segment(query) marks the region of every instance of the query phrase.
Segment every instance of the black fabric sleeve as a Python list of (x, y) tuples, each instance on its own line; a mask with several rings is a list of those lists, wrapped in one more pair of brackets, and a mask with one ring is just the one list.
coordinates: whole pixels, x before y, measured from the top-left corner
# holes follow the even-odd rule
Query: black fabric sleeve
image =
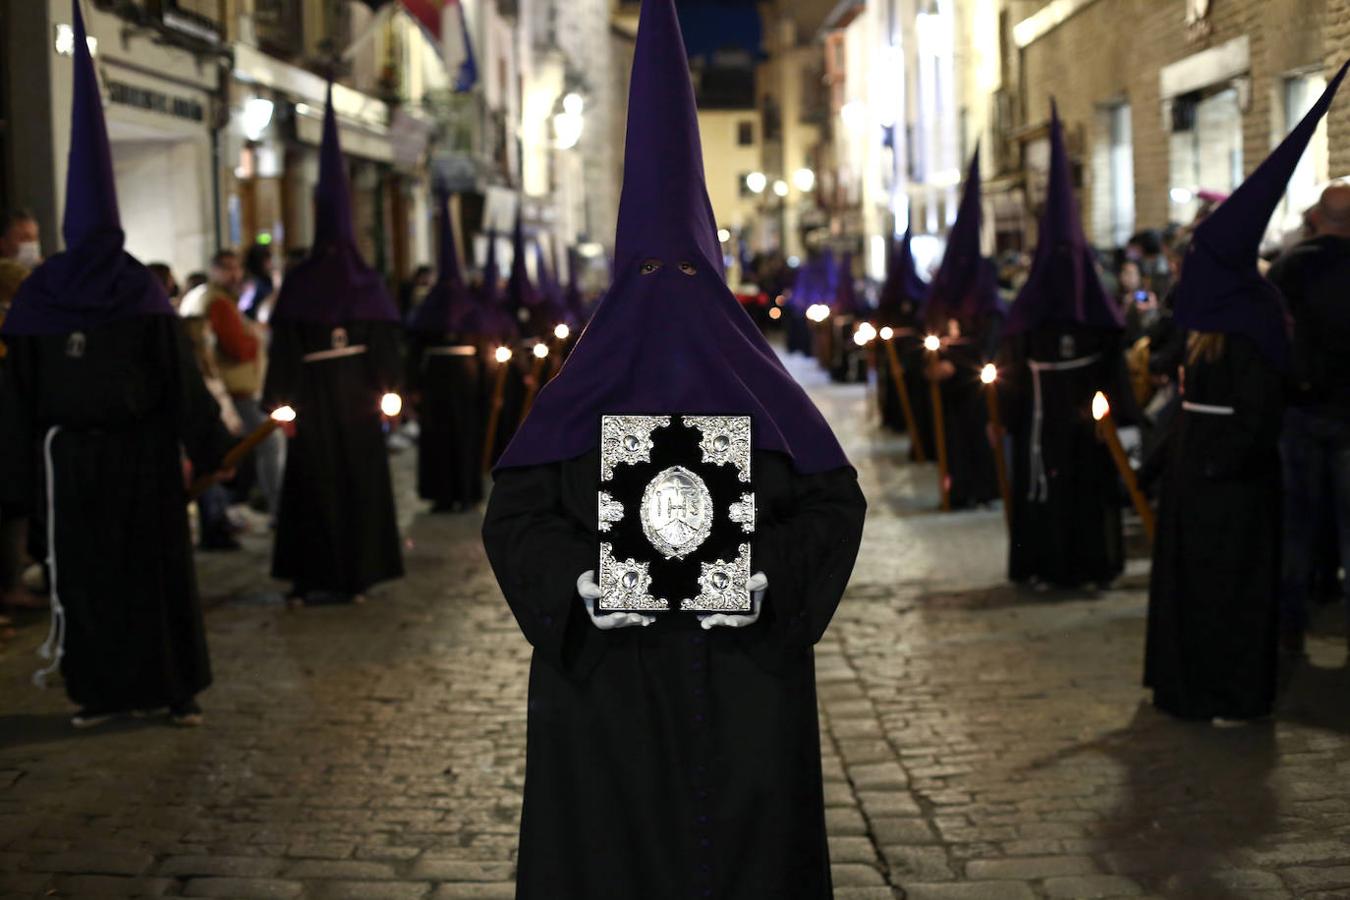
[(814, 475), (793, 475), (792, 512), (758, 530), (753, 552), (755, 568), (765, 573), (769, 583), (760, 622), (738, 634), (746, 650), (764, 668), (774, 672), (786, 668), (822, 638), (844, 593), (858, 555), (867, 504), (851, 467)]
[(298, 399), (304, 350), (299, 326), (291, 323), (276, 323), (272, 325), (269, 349), (268, 368), (262, 398), (263, 410), (269, 412), (282, 406), (294, 406)]
[(575, 587), (579, 575), (596, 568), (597, 560), (594, 537), (565, 510), (562, 498), (562, 464), (505, 470), (497, 475), (485, 516), (482, 537), (493, 572), (523, 634), (541, 658), (574, 677), (583, 677), (599, 660), (605, 647), (604, 635), (590, 621)]
[(31, 381), (30, 349), (25, 338), (8, 338), (8, 356), (0, 360), (0, 517), (22, 517), (30, 514), (38, 492), (36, 482), (40, 473), (36, 464), (33, 417), (31, 405)]
[(155, 324), (166, 379), (172, 387), (172, 399), (178, 435), (196, 472), (201, 475), (215, 472), (234, 441), (221, 421), (220, 407), (207, 388), (201, 375), (189, 337), (177, 318), (158, 317), (163, 320)]

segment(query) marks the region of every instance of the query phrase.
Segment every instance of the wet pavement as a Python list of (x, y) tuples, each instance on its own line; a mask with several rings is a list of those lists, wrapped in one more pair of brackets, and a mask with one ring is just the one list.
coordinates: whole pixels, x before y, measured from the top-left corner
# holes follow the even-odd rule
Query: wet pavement
[[(859, 467), (871, 507), (861, 560), (847, 596), (817, 655), (830, 838), (839, 900), (1023, 900), (1027, 898), (1195, 897), (1215, 900), (1350, 897), (1350, 684), (1342, 644), (1328, 635), (1312, 641), (1313, 664), (1293, 676), (1276, 722), (1229, 731), (1175, 722), (1152, 712), (1140, 687), (1147, 561), (1136, 560), (1116, 588), (1091, 594), (1025, 592), (1004, 584), (1005, 532), (998, 511), (939, 515), (933, 468), (903, 464), (904, 443), (863, 421), (864, 389), (830, 385), (803, 363), (794, 363)], [(412, 453), (393, 458), (407, 543), (408, 578), (375, 591), (369, 604), (287, 611), (266, 572), (266, 534), (248, 537), (243, 553), (199, 558), (217, 683), (204, 697), (207, 727), (183, 732), (154, 721), (121, 721), (88, 734), (71, 731), (63, 693), (28, 686), (44, 626), (33, 618), (0, 653), (0, 898), (160, 896), (263, 898), (510, 898), (524, 756), (525, 677), (529, 654), (491, 578), (478, 538), (479, 515), (430, 516), (411, 493)]]

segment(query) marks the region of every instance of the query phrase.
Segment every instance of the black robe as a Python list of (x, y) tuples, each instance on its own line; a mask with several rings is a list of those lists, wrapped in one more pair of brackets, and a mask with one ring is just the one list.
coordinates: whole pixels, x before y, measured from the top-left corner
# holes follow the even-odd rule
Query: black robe
[(54, 594), (65, 611), (64, 653), (60, 668), (69, 697), (80, 706), (103, 711), (158, 708), (188, 701), (212, 682), (192, 555), (180, 445), (199, 473), (215, 472), (232, 442), (220, 419), (219, 407), (207, 392), (177, 318), (165, 315), (133, 318), (74, 335), (8, 337), (8, 371), (0, 401), (0, 500), (6, 509), (35, 513), (34, 527), (50, 528), (55, 538)]
[[(289, 443), (278, 519), (273, 564), (273, 577), (293, 581), (297, 595), (315, 591), (354, 596), (381, 582), (400, 577), (404, 571), (389, 467), (379, 403), (384, 392), (396, 389), (400, 362), (397, 324), (355, 321), (339, 331), (324, 325), (285, 322), (274, 325), (264, 400), (266, 410), (289, 404), (297, 410), (296, 435)], [(306, 360), (307, 355), (335, 351), (335, 345), (366, 348), (365, 352)]]
[[(1117, 331), (1046, 328), (1017, 337), (1008, 344), (1009, 362), (999, 388), (1012, 445), (1011, 526), (1009, 577), (1020, 583), (1035, 578), (1061, 587), (1111, 583), (1124, 569), (1124, 549), (1119, 476), (1107, 445), (1099, 438), (1091, 406), (1096, 392), (1105, 392), (1116, 407), (1116, 419), (1131, 398)], [(1059, 370), (1042, 370), (1039, 375), (1041, 420), (1037, 429), (1037, 377), (1030, 368), (1030, 362), (1071, 367)], [(1078, 362), (1096, 359), (1080, 367)]]
[(413, 333), (410, 337), (409, 393), (418, 398), (418, 485), (419, 495), (442, 509), (470, 507), (483, 500), (482, 450), (484, 422), (482, 403), (482, 360), (480, 349), (474, 342), (458, 340), (451, 336), (439, 339)]
[(701, 630), (693, 614), (666, 613), (653, 626), (602, 632), (593, 625), (575, 591), (577, 576), (597, 567), (598, 456), (593, 452), (573, 461), (499, 473), (482, 532), (490, 561), (521, 629), (535, 649), (530, 676), (526, 786), (521, 828), (517, 897), (523, 900), (593, 900), (604, 897), (668, 900), (707, 896), (731, 900), (824, 900), (831, 897), (812, 647), (820, 639), (842, 595), (855, 561), (866, 505), (851, 468), (813, 476), (798, 476), (780, 453), (756, 453), (753, 476), (759, 516), (753, 550), (755, 567), (770, 579), (762, 618), (743, 630)]
[(1235, 409), (1230, 416), (1183, 411), (1174, 433), (1161, 496), (1159, 523), (1151, 577), (1145, 684), (1153, 689), (1155, 707), (1186, 719), (1255, 718), (1271, 713), (1275, 696), (1281, 551), (1281, 470), (1278, 446), (1284, 403), (1283, 379), (1247, 337), (1229, 336), (1225, 355), (1215, 363), (1201, 361), (1185, 368), (1186, 402)]

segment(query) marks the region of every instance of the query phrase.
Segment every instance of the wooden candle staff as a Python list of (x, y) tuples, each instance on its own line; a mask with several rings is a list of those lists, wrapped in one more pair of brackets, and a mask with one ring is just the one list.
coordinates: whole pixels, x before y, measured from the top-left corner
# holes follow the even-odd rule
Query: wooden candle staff
[(981, 371), (981, 380), (985, 386), (989, 422), (991, 426), (991, 441), (1006, 527), (1011, 528), (1011, 492), (1004, 450), (1004, 429), (1002, 423), (997, 391), (998, 370), (993, 364), (986, 364)]
[(894, 336), (893, 330), (888, 327), (881, 329), (880, 335), (885, 346), (893, 387), (898, 395), (907, 430), (910, 436), (915, 461), (922, 464), (927, 461), (923, 442), (906, 384), (904, 369), (892, 340)]
[(934, 423), (934, 429), (939, 475), (939, 482), (942, 511), (951, 511), (949, 465), (945, 429), (945, 417), (937, 369), (940, 358), (941, 340), (937, 335), (929, 334), (924, 341), (924, 346), (929, 355), (930, 373), (930, 392)]
[(236, 468), (254, 450), (272, 435), (275, 431), (296, 419), (295, 410), (289, 406), (283, 406), (273, 411), (268, 420), (259, 426), (231, 449), (222, 460), (219, 471), (204, 475), (196, 479), (190, 487), (188, 494), (189, 501), (197, 500), (208, 488), (224, 480), (224, 474)]
[(510, 348), (503, 346), (496, 348), (494, 359), (498, 365), (490, 406), (487, 426), (484, 436), (482, 456), (482, 470), (485, 474), (491, 469), (493, 452), (495, 448), (496, 432), (498, 428), (503, 404), (506, 379), (509, 372), (509, 364), (513, 355)]
[(1136, 476), (1120, 440), (1117, 428), (1111, 415), (1110, 405), (1104, 393), (1098, 391), (1093, 400), (1092, 414), (1098, 425), (1098, 436), (1108, 447), (1115, 462), (1121, 478), (1140, 517), (1150, 542), (1154, 540), (1156, 532), (1156, 520), (1154, 512), (1149, 502), (1139, 487)]

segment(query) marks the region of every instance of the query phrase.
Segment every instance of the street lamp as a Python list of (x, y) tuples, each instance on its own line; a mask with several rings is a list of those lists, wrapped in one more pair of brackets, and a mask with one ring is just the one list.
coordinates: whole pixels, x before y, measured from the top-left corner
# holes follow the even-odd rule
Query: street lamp
[(774, 194), (780, 198), (786, 198), (789, 193), (789, 185), (785, 180), (779, 179), (774, 182), (773, 187)]
[(816, 176), (813, 170), (809, 168), (801, 168), (796, 171), (793, 176), (793, 182), (797, 189), (803, 193), (810, 193), (814, 189), (816, 181)]
[(745, 179), (747, 188), (754, 194), (762, 194), (768, 185), (768, 180), (766, 175), (762, 172), (755, 171), (748, 174)]
[(563, 99), (563, 111), (552, 117), (556, 148), (560, 150), (570, 150), (578, 145), (584, 129), (584, 100), (578, 93), (569, 93)]

